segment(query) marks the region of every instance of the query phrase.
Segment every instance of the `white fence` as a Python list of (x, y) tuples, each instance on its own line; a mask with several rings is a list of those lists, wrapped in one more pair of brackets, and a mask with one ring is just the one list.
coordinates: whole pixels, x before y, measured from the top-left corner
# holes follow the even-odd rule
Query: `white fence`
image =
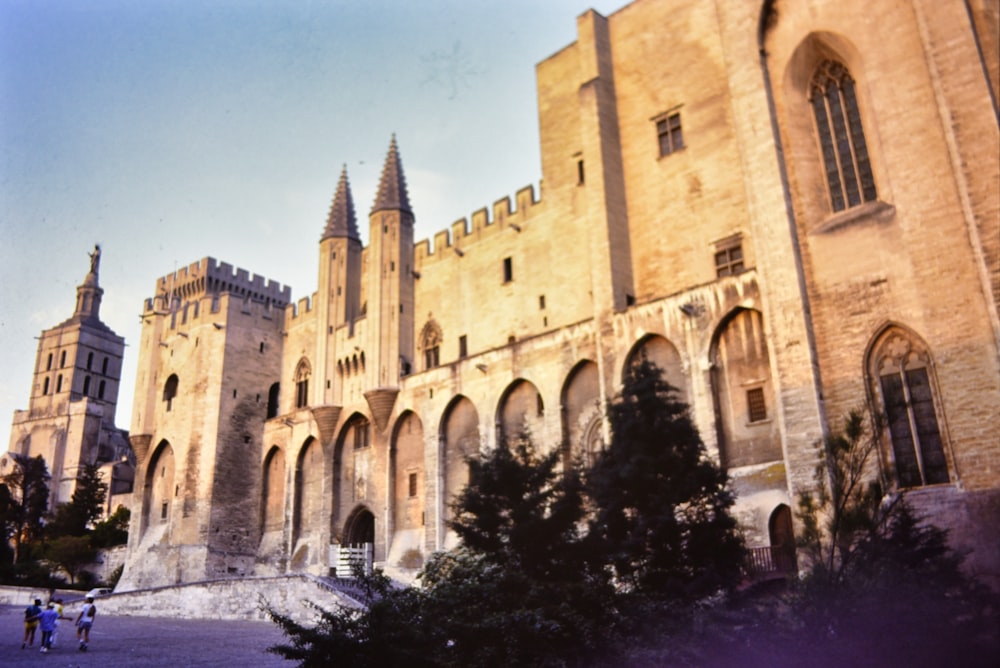
[(355, 565), (360, 565), (365, 573), (371, 573), (373, 564), (373, 543), (363, 543), (361, 544), (349, 544), (345, 545), (335, 544), (330, 545), (330, 566), (337, 578), (350, 578), (355, 576)]

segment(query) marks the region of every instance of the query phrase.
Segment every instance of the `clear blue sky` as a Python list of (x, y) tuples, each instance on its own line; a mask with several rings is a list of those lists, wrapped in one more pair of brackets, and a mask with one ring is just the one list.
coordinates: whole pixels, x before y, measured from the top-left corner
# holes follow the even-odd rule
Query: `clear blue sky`
[(416, 239), (429, 238), (462, 217), (540, 179), (534, 65), (576, 39), (576, 17), (590, 7), (608, 16), (627, 0), (301, 0), (0, 0), (0, 453), (7, 448), (13, 410), (27, 408), (39, 333), (73, 315), (76, 286), (84, 279), (94, 243), (101, 243), (102, 320), (127, 341), (117, 426), (129, 428), (142, 301), (152, 296), (156, 278), (208, 255), (291, 286), (294, 299), (311, 295), (316, 286), (318, 242), (342, 165), (347, 166), (363, 237), (367, 238), (367, 218), (391, 134), (396, 134), (417, 222)]

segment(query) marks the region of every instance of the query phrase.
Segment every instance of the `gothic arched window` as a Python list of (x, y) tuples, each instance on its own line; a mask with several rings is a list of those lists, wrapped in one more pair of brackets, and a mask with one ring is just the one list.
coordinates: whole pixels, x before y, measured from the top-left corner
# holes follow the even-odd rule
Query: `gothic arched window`
[(928, 350), (919, 340), (897, 327), (885, 332), (871, 349), (868, 368), (873, 391), (882, 408), (891, 445), (892, 464), (900, 487), (910, 487), (949, 482), (949, 476), (942, 436), (936, 411), (931, 362)]
[(311, 374), (311, 367), (306, 359), (302, 359), (297, 366), (295, 374), (296, 394), (296, 408), (302, 408), (308, 405), (308, 385)]
[(827, 60), (818, 67), (810, 83), (809, 99), (813, 109), (831, 203), (833, 211), (841, 211), (876, 199), (876, 190), (858, 106), (854, 80), (846, 68), (839, 62)]
[(437, 367), (440, 363), (440, 345), (443, 340), (443, 334), (439, 325), (432, 319), (426, 323), (422, 330), (420, 338), (420, 346), (424, 354), (424, 366), (425, 370)]

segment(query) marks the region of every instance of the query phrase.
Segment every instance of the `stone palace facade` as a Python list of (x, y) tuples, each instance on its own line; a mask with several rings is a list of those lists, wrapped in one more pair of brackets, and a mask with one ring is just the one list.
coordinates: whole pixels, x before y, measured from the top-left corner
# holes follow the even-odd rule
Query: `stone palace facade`
[(368, 246), (363, 245), (348, 175), (342, 173), (325, 225), (317, 214), (319, 268), (315, 292), (294, 302), (289, 288), (207, 257), (159, 279), (144, 309), (130, 438), (137, 462), (129, 554), (120, 590), (250, 574), (329, 573), (347, 545), (359, 546), (392, 575), (411, 576), (431, 552), (455, 544), (446, 526), (450, 499), (467, 481), (465, 458), (526, 427), (543, 446), (586, 457), (609, 439), (602, 407), (620, 388), (624, 369), (641, 354), (655, 361), (684, 396), (709, 450), (728, 469), (738, 496), (736, 511), (750, 547), (790, 544), (797, 494), (812, 489), (818, 442), (841, 426), (848, 410), (868, 405), (887, 417), (877, 468), (888, 487), (901, 489), (969, 554), (967, 566), (987, 579), (1000, 576), (1000, 191), (997, 2), (993, 0), (915, 0), (872, 3), (855, 0), (637, 0), (607, 17), (590, 10), (577, 18), (578, 39), (536, 66), (543, 182), (494, 203), (427, 240), (415, 241), (400, 144), (393, 137), (368, 217)]

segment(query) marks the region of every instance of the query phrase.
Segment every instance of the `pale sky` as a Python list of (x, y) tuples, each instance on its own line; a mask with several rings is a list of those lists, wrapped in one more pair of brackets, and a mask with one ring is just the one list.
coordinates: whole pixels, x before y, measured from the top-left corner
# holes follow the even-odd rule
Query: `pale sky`
[(417, 241), (530, 184), (538, 190), (540, 167), (534, 65), (576, 40), (576, 17), (591, 7), (608, 17), (627, 0), (53, 0), (0, 0), (0, 453), (7, 448), (14, 409), (27, 409), (39, 334), (73, 315), (76, 289), (89, 269), (88, 252), (101, 243), (102, 320), (127, 342), (116, 426), (129, 429), (143, 299), (152, 296), (157, 278), (208, 255), (292, 287), (293, 300), (312, 295), (317, 283), (318, 242), (342, 166), (347, 166), (363, 239), (367, 244), (367, 219), (391, 135), (395, 132), (416, 220)]

